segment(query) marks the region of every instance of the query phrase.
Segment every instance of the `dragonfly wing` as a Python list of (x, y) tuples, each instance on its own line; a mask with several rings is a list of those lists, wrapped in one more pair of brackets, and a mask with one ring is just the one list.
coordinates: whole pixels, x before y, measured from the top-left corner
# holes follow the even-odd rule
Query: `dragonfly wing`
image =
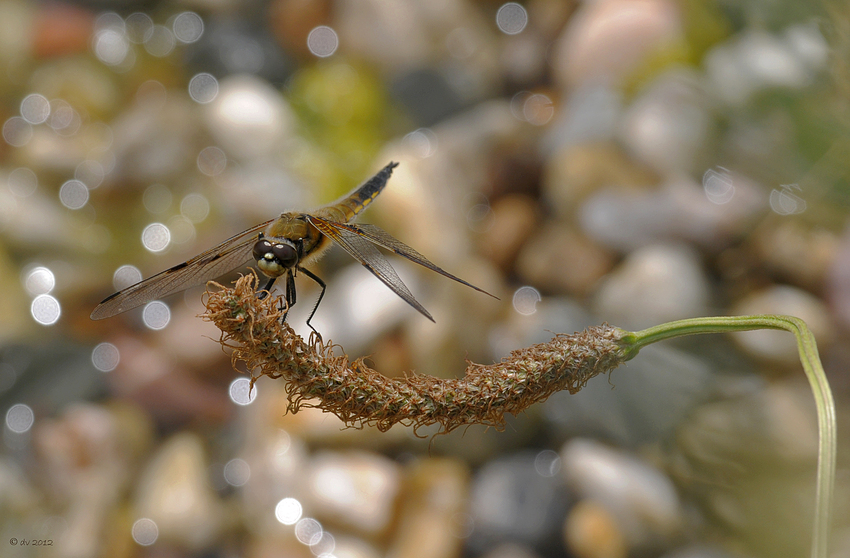
[(433, 317), (415, 298), (386, 259), (375, 247), (372, 240), (346, 225), (308, 215), (307, 220), (321, 232), (338, 244), (347, 252), (377, 277), (396, 294), (430, 320), (434, 321)]
[(444, 276), (467, 286), (475, 290), (496, 298), (495, 296), (447, 272), (430, 261), (411, 247), (401, 242), (379, 227), (371, 224), (355, 224), (350, 223), (340, 225), (340, 227), (345, 228), (366, 237), (373, 242), (380, 246)]
[(272, 219), (232, 237), (221, 244), (202, 253), (188, 261), (161, 272), (112, 295), (99, 304), (91, 314), (91, 319), (96, 320), (107, 318), (137, 307), (166, 296), (207, 282), (236, 268), (250, 260), (253, 248), (260, 231), (270, 224)]

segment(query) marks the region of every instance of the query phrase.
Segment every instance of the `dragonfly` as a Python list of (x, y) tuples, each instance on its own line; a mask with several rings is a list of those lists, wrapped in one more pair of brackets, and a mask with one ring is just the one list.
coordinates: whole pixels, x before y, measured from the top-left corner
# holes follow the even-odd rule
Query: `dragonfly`
[(318, 332), (310, 323), (325, 293), (327, 283), (304, 266), (314, 261), (335, 242), (408, 304), (434, 323), (434, 318), (415, 298), (377, 247), (388, 250), (426, 268), (492, 297), (497, 297), (438, 267), (418, 252), (375, 225), (351, 223), (353, 219), (372, 203), (385, 187), (397, 163), (391, 162), (374, 176), (345, 196), (312, 212), (283, 212), (276, 218), (259, 224), (184, 262), (152, 276), (107, 297), (92, 312), (91, 319), (98, 320), (111, 317), (156, 300), (208, 282), (251, 261), (268, 279), (258, 293), (259, 298), (267, 296), (276, 280), (284, 278), (286, 313), (296, 302), (295, 276), (301, 272), (320, 286), (321, 291), (306, 323), (318, 336)]

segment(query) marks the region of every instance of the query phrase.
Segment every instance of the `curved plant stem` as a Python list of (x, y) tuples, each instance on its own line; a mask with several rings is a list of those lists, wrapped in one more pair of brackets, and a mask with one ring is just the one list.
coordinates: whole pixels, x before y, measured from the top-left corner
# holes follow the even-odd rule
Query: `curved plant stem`
[(671, 322), (636, 332), (627, 333), (622, 340), (628, 359), (634, 358), (642, 347), (663, 340), (693, 334), (770, 329), (786, 330), (794, 334), (797, 340), (800, 358), (814, 395), (817, 407), (819, 434), (819, 445), (816, 500), (813, 537), (811, 554), (812, 558), (826, 558), (831, 514), (836, 464), (836, 451), (837, 439), (835, 409), (832, 394), (820, 361), (814, 336), (802, 320), (791, 316), (769, 315), (732, 317), (710, 317), (689, 319)]

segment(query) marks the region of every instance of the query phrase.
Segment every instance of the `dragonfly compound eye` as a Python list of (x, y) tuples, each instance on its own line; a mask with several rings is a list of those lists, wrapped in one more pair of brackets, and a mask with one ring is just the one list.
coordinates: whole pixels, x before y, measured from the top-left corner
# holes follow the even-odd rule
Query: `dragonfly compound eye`
[(277, 261), (285, 267), (289, 268), (294, 266), (297, 262), (298, 258), (296, 250), (293, 246), (286, 244), (276, 244), (272, 246), (271, 251)]
[(266, 254), (272, 251), (272, 245), (269, 241), (265, 240), (260, 240), (256, 242), (253, 248), (253, 256), (254, 260), (258, 261), (264, 259)]

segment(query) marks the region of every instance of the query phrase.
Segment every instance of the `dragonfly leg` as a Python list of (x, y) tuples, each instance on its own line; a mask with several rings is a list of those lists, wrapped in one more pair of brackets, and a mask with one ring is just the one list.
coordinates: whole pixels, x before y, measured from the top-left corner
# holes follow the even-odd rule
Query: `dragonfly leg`
[(258, 295), (258, 299), (263, 300), (271, 291), (271, 289), (277, 277), (271, 277), (268, 281), (260, 290)]
[(280, 311), (285, 311), (281, 320), (284, 323), (289, 311), (296, 302), (296, 292), (294, 278), (294, 273), (290, 269), (286, 276), (286, 289), (285, 298), (286, 308), (281, 307)]
[(317, 283), (321, 288), (321, 292), (306, 322), (308, 325), (318, 337), (321, 342), (322, 336), (310, 323), (316, 312), (326, 290), (326, 285), (324, 281), (316, 275), (304, 268), (299, 267), (298, 270), (302, 272)]

